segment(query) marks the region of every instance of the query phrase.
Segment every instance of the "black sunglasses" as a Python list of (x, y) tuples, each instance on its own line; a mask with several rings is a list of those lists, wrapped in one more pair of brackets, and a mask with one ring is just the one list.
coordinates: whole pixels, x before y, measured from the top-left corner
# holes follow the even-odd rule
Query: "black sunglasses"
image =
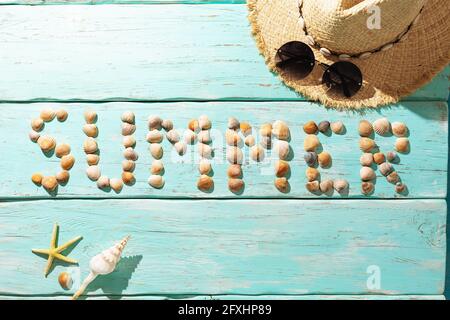
[(316, 62), (325, 70), (322, 79), (322, 83), (327, 86), (332, 93), (345, 96), (349, 98), (357, 93), (362, 86), (363, 78), (360, 69), (353, 63), (346, 61), (340, 61), (330, 65), (317, 61), (311, 48), (305, 43), (297, 41), (292, 41), (285, 44), (277, 50), (275, 61), (277, 67), (283, 71), (292, 75), (297, 79), (302, 79), (308, 76), (312, 71)]

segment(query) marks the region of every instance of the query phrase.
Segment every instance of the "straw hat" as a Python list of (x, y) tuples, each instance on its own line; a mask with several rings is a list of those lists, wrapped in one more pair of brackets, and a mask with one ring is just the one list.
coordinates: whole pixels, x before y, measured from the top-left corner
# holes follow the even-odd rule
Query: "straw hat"
[(289, 41), (300, 41), (306, 43), (312, 48), (317, 60), (323, 63), (330, 64), (340, 60), (347, 60), (358, 66), (363, 75), (363, 87), (351, 99), (331, 94), (321, 82), (322, 70), (316, 67), (308, 77), (298, 80), (286, 73), (280, 74), (283, 81), (298, 92), (313, 100), (317, 100), (328, 106), (342, 108), (351, 108), (374, 107), (397, 102), (402, 97), (410, 94), (428, 82), (450, 62), (450, 0), (444, 0), (248, 0), (249, 17), (259, 50), (266, 59), (266, 63), (273, 71), (282, 72), (275, 67), (275, 56), (278, 48)]

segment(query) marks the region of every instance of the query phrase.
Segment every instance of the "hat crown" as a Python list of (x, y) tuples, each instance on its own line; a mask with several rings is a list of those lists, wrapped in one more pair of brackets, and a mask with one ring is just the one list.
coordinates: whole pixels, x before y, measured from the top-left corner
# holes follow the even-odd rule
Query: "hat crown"
[(334, 52), (353, 55), (376, 50), (385, 45), (394, 42), (403, 32), (407, 31), (422, 9), (427, 0), (306, 0), (302, 0), (301, 13), (305, 21), (307, 33), (312, 36), (319, 45)]

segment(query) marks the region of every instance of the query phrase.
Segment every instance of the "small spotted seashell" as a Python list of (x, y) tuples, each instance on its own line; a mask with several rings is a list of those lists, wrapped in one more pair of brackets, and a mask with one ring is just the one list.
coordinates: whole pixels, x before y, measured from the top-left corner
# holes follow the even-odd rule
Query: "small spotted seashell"
[(228, 129), (234, 130), (238, 130), (240, 127), (240, 125), (239, 120), (233, 117), (230, 117), (228, 120)]
[(197, 139), (199, 142), (208, 144), (212, 142), (210, 132), (209, 130), (201, 130), (197, 135)]
[(360, 174), (361, 180), (366, 181), (374, 180), (376, 178), (376, 174), (374, 170), (372, 168), (368, 167), (365, 166), (360, 169)]
[(399, 137), (403, 137), (407, 136), (408, 132), (408, 128), (407, 127), (404, 123), (400, 122), (396, 122), (392, 123), (392, 131), (395, 136)]
[(374, 140), (370, 138), (369, 138), (364, 137), (360, 138), (360, 148), (362, 151), (367, 153), (373, 150), (376, 146), (376, 144)]
[(286, 177), (282, 177), (280, 178), (276, 178), (274, 184), (278, 191), (282, 192), (283, 193), (287, 193), (289, 190), (289, 183)]
[(204, 158), (211, 159), (213, 154), (213, 149), (207, 144), (199, 143), (198, 146), (198, 152), (200, 156)]
[(263, 148), (268, 149), (268, 150), (272, 148), (272, 137), (270, 136), (261, 136), (260, 140), (260, 144)]
[(32, 182), (37, 185), (40, 186), (42, 184), (43, 176), (41, 173), (34, 173), (31, 178)]
[(274, 122), (272, 126), (272, 133), (277, 139), (282, 140), (288, 140), (290, 136), (290, 130), (288, 126), (284, 121), (278, 120)]
[(160, 175), (151, 175), (148, 180), (148, 184), (154, 188), (159, 189), (163, 187), (165, 183), (163, 177)]
[(123, 122), (125, 122), (130, 124), (134, 124), (135, 122), (135, 114), (133, 112), (129, 111), (125, 111), (121, 116), (122, 123)]
[(194, 144), (196, 142), (197, 138), (197, 134), (193, 131), (189, 129), (186, 129), (184, 135), (184, 141), (188, 144)]
[(228, 187), (230, 191), (234, 193), (238, 193), (241, 192), (244, 187), (244, 181), (241, 179), (234, 179), (234, 178), (228, 180)]
[(209, 119), (206, 115), (201, 115), (198, 120), (198, 123), (201, 130), (208, 130), (210, 129), (212, 125), (210, 120)]
[(319, 50), (322, 55), (326, 57), (328, 57), (332, 55), (331, 51), (326, 48), (320, 48), (320, 50)]
[(156, 159), (161, 159), (163, 155), (163, 149), (161, 145), (157, 143), (152, 143), (150, 146), (150, 152), (153, 158)]
[(261, 136), (271, 136), (272, 134), (272, 125), (268, 123), (261, 125), (259, 132)]
[(360, 163), (363, 167), (364, 166), (370, 167), (373, 163), (374, 162), (373, 155), (372, 153), (365, 153), (361, 155), (360, 159)]
[(363, 181), (361, 185), (361, 191), (363, 195), (370, 195), (374, 192), (375, 188), (375, 187), (373, 183), (368, 181)]
[(231, 146), (233, 147), (228, 147), (227, 152), (227, 159), (230, 164), (242, 164), (243, 160), (243, 153), (241, 149), (237, 147), (235, 147)]
[(42, 178), (42, 185), (46, 191), (47, 190), (49, 193), (57, 189), (58, 183), (55, 176), (47, 176)]
[(279, 159), (284, 160), (285, 160), (289, 157), (290, 153), (290, 147), (288, 142), (286, 141), (280, 140), (275, 143), (274, 151), (278, 154)]
[(180, 136), (178, 132), (174, 129), (172, 129), (166, 133), (166, 136), (170, 143), (174, 144), (180, 141)]
[(225, 137), (227, 145), (232, 146), (238, 146), (241, 142), (242, 141), (238, 133), (235, 131), (231, 129), (227, 129), (225, 133)]
[(392, 163), (392, 162), (396, 162), (398, 160), (398, 156), (396, 152), (392, 151), (388, 151), (390, 152), (387, 152), (386, 157), (387, 160)]
[(399, 194), (405, 193), (407, 189), (407, 186), (401, 182), (398, 182), (395, 187), (396, 192)]
[(45, 109), (40, 112), (40, 118), (45, 122), (50, 122), (54, 119), (56, 115), (54, 111), (51, 109)]
[(182, 156), (186, 153), (187, 149), (187, 144), (185, 142), (181, 141), (174, 143), (174, 147), (177, 152), (180, 156)]
[(409, 139), (407, 138), (401, 137), (403, 138), (397, 138), (396, 142), (395, 143), (395, 149), (396, 151), (401, 153), (405, 153), (409, 152), (410, 146)]
[(201, 175), (197, 183), (197, 188), (202, 191), (205, 192), (211, 191), (214, 186), (214, 182), (212, 178), (210, 176), (206, 175)]
[(31, 121), (31, 127), (34, 131), (41, 132), (44, 127), (44, 121), (40, 118), (36, 118)]
[(365, 120), (361, 120), (359, 123), (359, 135), (362, 137), (370, 137), (373, 133), (373, 127), (372, 125), (369, 121)]
[(304, 124), (303, 129), (306, 134), (316, 134), (319, 129), (315, 122), (313, 121), (308, 121), (308, 122)]
[(200, 174), (202, 175), (206, 175), (210, 173), (212, 169), (212, 167), (210, 161), (207, 159), (201, 159), (199, 165), (198, 169)]
[(252, 135), (248, 135), (245, 139), (245, 144), (249, 147), (251, 147), (255, 145), (255, 139)]
[(311, 167), (308, 167), (306, 170), (305, 174), (307, 178), (308, 181), (312, 181), (317, 180), (319, 179), (320, 175), (319, 171), (315, 168)]
[(73, 284), (72, 278), (68, 272), (61, 272), (58, 277), (58, 281), (61, 287), (65, 290), (70, 290)]
[(161, 122), (161, 126), (165, 131), (169, 131), (173, 129), (173, 122), (171, 120), (167, 119), (168, 120), (164, 120)]
[(193, 119), (188, 123), (188, 127), (191, 131), (196, 132), (198, 132), (200, 129), (198, 121), (199, 120)]
[(322, 168), (328, 168), (330, 167), (332, 163), (332, 159), (331, 155), (327, 152), (322, 152), (318, 155), (318, 159), (319, 163)]
[(85, 124), (83, 127), (83, 132), (84, 132), (86, 136), (95, 138), (96, 137), (98, 136), (98, 127), (94, 124)]
[(380, 172), (383, 176), (387, 176), (394, 170), (393, 166), (389, 163), (387, 162), (385, 162), (380, 165), (379, 166), (379, 170)]
[(96, 122), (97, 120), (97, 113), (95, 111), (91, 110), (86, 110), (84, 113), (84, 117), (87, 124), (92, 124)]
[(349, 185), (348, 181), (347, 181), (343, 179), (339, 179), (334, 181), (334, 187), (335, 189), (338, 193), (342, 193), (348, 190), (349, 189)]
[(68, 116), (68, 112), (67, 111), (63, 109), (60, 109), (56, 111), (56, 117), (59, 122), (63, 122), (67, 120)]
[(250, 135), (252, 133), (252, 129), (251, 125), (247, 122), (241, 122), (240, 125), (240, 129), (243, 135), (246, 136)]
[(128, 135), (132, 135), (136, 130), (136, 125), (124, 122), (123, 124), (122, 122), (122, 135), (126, 136)]
[(138, 159), (138, 155), (136, 151), (133, 148), (129, 147), (124, 150), (123, 155), (126, 160), (130, 160), (135, 161)]
[(314, 152), (316, 149), (320, 144), (320, 142), (316, 135), (308, 135), (305, 137), (304, 144), (304, 150)]
[(391, 44), (387, 44), (383, 46), (380, 50), (380, 51), (384, 51), (383, 52), (388, 50), (392, 48), (394, 45), (393, 43), (389, 43)]
[(136, 140), (134, 136), (132, 135), (128, 135), (130, 136), (124, 136), (122, 142), (123, 142), (123, 146), (126, 148), (130, 147), (134, 147), (136, 143)]
[(372, 52), (364, 52), (366, 53), (361, 53), (363, 54), (359, 55), (359, 58), (364, 60), (365, 59), (369, 58), (372, 54)]
[(117, 193), (118, 193), (122, 190), (123, 186), (123, 181), (120, 179), (116, 178), (112, 178), (109, 180), (109, 184), (112, 190), (113, 190)]
[(265, 159), (265, 153), (264, 148), (258, 145), (256, 145), (250, 148), (250, 154), (251, 158), (255, 161), (260, 162)]
[(288, 162), (283, 160), (279, 160), (275, 162), (275, 175), (278, 177), (282, 177), (286, 176), (289, 172), (290, 170), (290, 166)]
[(56, 147), (56, 142), (54, 138), (53, 137), (44, 135), (45, 136), (40, 136), (37, 141), (38, 144), (43, 152), (48, 152), (52, 150)]
[(69, 154), (62, 157), (60, 163), (61, 168), (65, 170), (70, 170), (73, 166), (75, 162), (75, 158), (73, 155)]
[(345, 130), (345, 126), (342, 121), (335, 121), (337, 122), (332, 122), (330, 125), (330, 127), (333, 133), (338, 134), (343, 134)]
[(320, 185), (319, 181), (310, 181), (305, 184), (305, 188), (310, 192), (312, 193), (316, 193), (320, 191)]
[(96, 153), (98, 150), (98, 145), (96, 141), (96, 140), (91, 137), (89, 137), (84, 141), (83, 148), (85, 153), (88, 154)]
[(130, 160), (123, 160), (122, 163), (122, 170), (125, 171), (130, 172), (134, 172), (136, 166), (134, 161)]
[(86, 169), (86, 173), (89, 179), (93, 181), (97, 181), (100, 177), (101, 176), (101, 172), (99, 166), (95, 165), (91, 166), (90, 166)]
[(327, 133), (330, 128), (331, 123), (328, 121), (321, 121), (318, 126), (318, 130), (322, 133)]
[(161, 125), (163, 120), (158, 116), (152, 115), (148, 117), (148, 126), (149, 130), (155, 130), (153, 129), (159, 130), (161, 129)]
[(375, 163), (379, 165), (385, 162), (386, 160), (386, 158), (384, 154), (380, 152), (376, 152), (378, 153), (373, 154), (373, 158)]
[(396, 184), (400, 181), (400, 177), (396, 171), (394, 171), (390, 173), (386, 178), (389, 183)]
[(237, 164), (232, 164), (234, 165), (230, 165), (227, 170), (227, 174), (229, 178), (241, 178), (242, 176), (242, 170), (241, 165)]
[(60, 158), (66, 155), (70, 154), (71, 150), (71, 146), (65, 143), (61, 143), (63, 144), (58, 144), (55, 149), (55, 153), (56, 157)]
[(122, 171), (122, 180), (125, 185), (132, 185), (136, 182), (134, 174), (128, 171), (124, 171), (123, 173)]
[(305, 38), (305, 42), (310, 46), (315, 46), (315, 41), (313, 37), (309, 35), (308, 34)]
[(350, 60), (351, 58), (351, 56), (347, 54), (341, 54), (338, 56), (339, 60), (344, 61)]
[(97, 181), (97, 187), (100, 189), (104, 189), (110, 186), (110, 179), (106, 176), (101, 176)]
[(160, 160), (153, 160), (150, 171), (152, 175), (162, 175), (162, 174), (164, 170), (164, 165), (162, 161)]
[(373, 122), (373, 128), (375, 132), (379, 135), (383, 136), (390, 132), (390, 128), (391, 128), (389, 120), (386, 118), (381, 118)]
[(320, 183), (320, 191), (324, 193), (330, 193), (333, 189), (334, 191), (334, 184), (333, 180), (325, 180), (321, 182)]
[(86, 161), (89, 166), (96, 165), (99, 163), (100, 157), (96, 154), (90, 154), (86, 155)]
[(37, 142), (40, 136), (41, 135), (37, 132), (33, 130), (32, 129), (29, 133), (29, 137), (32, 142)]
[(156, 129), (150, 130), (147, 134), (146, 138), (147, 142), (152, 143), (158, 143), (162, 142), (163, 138), (163, 134), (158, 130)]
[(318, 160), (318, 156), (317, 153), (313, 152), (307, 152), (306, 154), (305, 152), (304, 159), (305, 161), (308, 166), (312, 167), (316, 166)]

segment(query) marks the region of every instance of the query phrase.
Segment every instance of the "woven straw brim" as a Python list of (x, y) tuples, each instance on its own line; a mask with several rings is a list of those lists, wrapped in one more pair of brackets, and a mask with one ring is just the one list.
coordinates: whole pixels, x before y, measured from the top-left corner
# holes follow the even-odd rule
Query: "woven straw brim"
[[(357, 94), (350, 98), (345, 98), (331, 94), (321, 82), (322, 68), (316, 68), (307, 78), (300, 80), (293, 79), (289, 74), (279, 74), (285, 84), (311, 100), (318, 101), (326, 106), (345, 109), (355, 109), (369, 107), (376, 107), (397, 102), (403, 97), (409, 95), (425, 84), (431, 81), (433, 77), (443, 70), (450, 60), (450, 0), (428, 0), (424, 8), (419, 21), (409, 32), (408, 38), (403, 42), (397, 43), (390, 50), (375, 53), (367, 59), (363, 60), (357, 58), (349, 60), (360, 68), (363, 74), (364, 82), (363, 86)], [(274, 61), (276, 50), (285, 43), (291, 41), (305, 41), (305, 35), (298, 22), (299, 15), (298, 0), (248, 0), (249, 18), (257, 45), (267, 64), (271, 70), (277, 72)], [(317, 60), (329, 64), (338, 61), (333, 58), (325, 58), (318, 50), (313, 48)]]

